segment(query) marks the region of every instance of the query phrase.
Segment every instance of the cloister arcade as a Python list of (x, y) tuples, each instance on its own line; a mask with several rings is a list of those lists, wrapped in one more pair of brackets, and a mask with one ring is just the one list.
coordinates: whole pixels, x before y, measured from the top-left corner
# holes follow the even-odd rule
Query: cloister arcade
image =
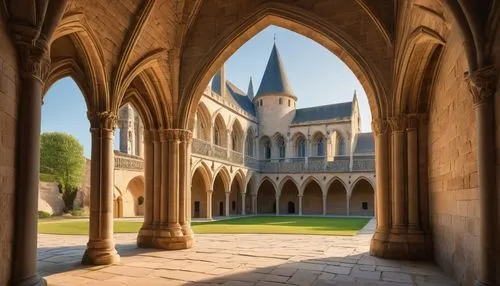
[[(500, 281), (498, 191), (499, 112), (497, 91), (500, 62), (499, 42), (500, 2), (495, 0), (331, 1), (213, 1), (73, 1), (4, 0), (0, 15), (0, 153), (0, 190), (2, 217), (0, 236), (0, 284), (44, 285), (36, 266), (37, 238), (37, 200), (39, 169), (41, 97), (47, 87), (64, 76), (72, 76), (81, 88), (86, 100), (92, 136), (91, 206), (89, 239), (83, 259), (84, 264), (112, 264), (120, 260), (113, 241), (113, 133), (119, 108), (125, 102), (132, 102), (143, 118), (145, 150), (145, 191), (144, 222), (137, 239), (137, 246), (175, 250), (193, 247), (194, 239), (190, 226), (191, 202), (191, 147), (199, 101), (211, 78), (227, 59), (245, 42), (268, 25), (277, 25), (304, 35), (319, 43), (343, 60), (363, 84), (370, 104), (376, 148), (375, 206), (377, 225), (370, 247), (370, 254), (380, 257), (402, 259), (434, 259), (442, 269), (465, 285), (496, 285)], [(216, 117), (205, 126), (215, 122), (219, 132), (211, 138), (217, 146), (231, 146), (226, 126)], [(282, 158), (281, 151), (291, 150), (278, 137), (269, 138), (272, 156)], [(235, 170), (221, 170), (214, 175), (228, 191)], [(275, 177), (268, 177), (252, 183), (254, 188), (278, 189)], [(365, 181), (358, 181), (350, 191), (350, 200), (360, 202), (356, 194), (367, 187)], [(330, 180), (327, 173), (311, 184), (321, 185)], [(335, 205), (331, 212), (339, 211), (336, 201), (327, 197), (326, 206)], [(274, 207), (257, 203), (256, 208), (271, 213)], [(328, 184), (328, 192), (349, 180)], [(278, 153), (273, 142), (282, 143)], [(272, 198), (278, 191), (265, 193)]]

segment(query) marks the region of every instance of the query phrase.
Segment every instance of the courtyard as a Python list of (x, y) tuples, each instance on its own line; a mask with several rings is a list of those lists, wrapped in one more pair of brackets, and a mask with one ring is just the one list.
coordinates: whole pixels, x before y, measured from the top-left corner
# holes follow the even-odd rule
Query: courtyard
[(368, 254), (370, 241), (375, 223), (373, 219), (355, 236), (299, 235), (265, 234), (198, 234), (195, 246), (191, 249), (179, 251), (165, 251), (149, 249), (139, 249), (136, 245), (136, 234), (129, 233), (115, 234), (116, 247), (121, 256), (120, 264), (88, 267), (80, 265), (81, 258), (86, 247), (88, 236), (38, 234), (38, 269), (51, 285), (277, 285), (454, 285), (458, 285), (443, 274), (441, 270), (429, 262), (399, 261), (376, 258)]

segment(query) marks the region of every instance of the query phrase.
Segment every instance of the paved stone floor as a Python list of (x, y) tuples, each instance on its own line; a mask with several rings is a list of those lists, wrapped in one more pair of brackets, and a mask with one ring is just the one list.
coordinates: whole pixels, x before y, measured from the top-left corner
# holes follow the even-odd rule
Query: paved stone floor
[(178, 251), (161, 251), (149, 249), (138, 249), (135, 245), (136, 234), (115, 234), (117, 248), (121, 256), (121, 263), (117, 265), (86, 267), (79, 265), (87, 240), (86, 236), (39, 235), (38, 266), (40, 271), (51, 285), (260, 285), (280, 286), (288, 285), (457, 285), (453, 281), (446, 277), (439, 268), (430, 263), (403, 261), (394, 261), (375, 258), (368, 255), (371, 234), (369, 229), (353, 237), (290, 235), (206, 235), (196, 235), (196, 244), (193, 249)]

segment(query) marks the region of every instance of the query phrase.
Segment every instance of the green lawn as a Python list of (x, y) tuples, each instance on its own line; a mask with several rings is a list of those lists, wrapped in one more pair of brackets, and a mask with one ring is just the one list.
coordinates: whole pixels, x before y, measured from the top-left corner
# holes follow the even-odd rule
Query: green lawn
[[(367, 218), (342, 218), (320, 217), (262, 216), (256, 216), (209, 222), (192, 222), (192, 228), (195, 233), (225, 233), (229, 234), (244, 233), (279, 234), (305, 234), (328, 235), (354, 235), (370, 220)], [(59, 220), (51, 219), (39, 219), (38, 229), (40, 233), (59, 234), (88, 234), (88, 221), (84, 220), (64, 219)], [(125, 221), (114, 221), (114, 231), (117, 233), (137, 233), (143, 222)]]

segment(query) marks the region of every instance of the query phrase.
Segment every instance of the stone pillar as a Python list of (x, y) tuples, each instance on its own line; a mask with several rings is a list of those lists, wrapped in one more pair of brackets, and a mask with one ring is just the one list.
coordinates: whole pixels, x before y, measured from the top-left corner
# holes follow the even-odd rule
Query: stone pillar
[(257, 195), (253, 194), (251, 195), (252, 199), (252, 212), (253, 214), (257, 214)]
[(298, 196), (299, 200), (299, 216), (302, 216), (302, 201), (303, 195), (300, 195)]
[(407, 136), (407, 176), (408, 198), (408, 230), (414, 232), (420, 230), (419, 213), (419, 203), (418, 160), (418, 135), (417, 131), (418, 123), (418, 119), (417, 115), (412, 115), (408, 117), (408, 126), (406, 130)]
[(496, 158), (495, 128), (495, 124), (494, 95), (496, 91), (497, 77), (497, 73), (493, 67), (487, 67), (482, 69), (472, 72), (467, 79), (473, 100), (476, 116), (478, 167), (479, 199), (480, 213), (479, 236), (479, 274), (475, 284), (477, 286), (497, 285), (496, 276), (496, 265), (495, 238), (497, 218), (497, 194), (495, 177), (496, 167), (495, 162)]
[(206, 209), (207, 213), (206, 214), (206, 218), (210, 220), (212, 219), (212, 198), (213, 190), (207, 190), (207, 194), (206, 192), (207, 198), (207, 204)]
[(246, 193), (241, 193), (241, 202), (242, 200), (241, 207), (241, 215), (246, 215), (246, 209), (245, 211), (246, 205)]
[[(350, 199), (351, 195), (349, 194), (347, 195), (346, 196), (346, 215), (349, 216), (350, 216)], [(352, 194), (352, 189), (351, 192)]]
[(36, 3), (38, 9), (31, 9), (29, 19), (36, 19), (36, 25), (23, 16), (19, 17), (19, 13), (26, 10), (25, 4), (20, 2), (13, 2), (9, 4), (11, 18), (8, 23), (17, 52), (20, 63), (19, 69), (20, 81), (18, 85), (16, 135), (15, 190), (14, 229), (4, 229), (4, 231), (13, 231), (11, 284), (16, 285), (46, 285), (46, 281), (37, 273), (37, 232), (38, 191), (39, 177), (41, 109), (43, 86), (50, 68), (50, 55), (48, 43), (60, 20), (65, 8), (67, 0), (59, 1)]
[(153, 226), (159, 226), (161, 219), (160, 215), (161, 211), (161, 204), (162, 176), (163, 178), (162, 171), (162, 159), (161, 155), (162, 151), (162, 142), (160, 139), (160, 134), (158, 130), (151, 130), (152, 137), (153, 141), (153, 151), (155, 155), (153, 165), (154, 169), (153, 173), (154, 179), (154, 184), (153, 191), (154, 189), (153, 200), (154, 200), (152, 214), (153, 212)]
[(275, 200), (276, 214), (277, 215), (279, 215), (280, 211), (279, 210), (279, 201), (280, 197), (281, 196), (277, 195), (275, 197), (276, 202)]
[(153, 237), (154, 198), (154, 163), (155, 159), (154, 150), (154, 131), (144, 130), (144, 146), (145, 150), (144, 159), (144, 166), (145, 188), (145, 203), (144, 220), (143, 225), (140, 230), (138, 235), (137, 242), (138, 247), (142, 247), (143, 245), (147, 245), (151, 243), (150, 239)]
[(192, 133), (186, 130), (184, 131), (179, 131), (180, 144), (179, 147), (179, 170), (180, 168), (179, 177), (179, 223), (181, 226), (182, 231), (185, 237), (190, 237), (192, 240), (193, 234), (190, 226), (191, 220), (191, 171), (190, 173), (191, 165), (191, 153)]
[(386, 119), (380, 118), (375, 118), (372, 122), (372, 129), (375, 137), (376, 183), (376, 200), (377, 206), (376, 221), (377, 223), (376, 230), (372, 239), (370, 249), (370, 254), (381, 257), (386, 257), (387, 248), (386, 247), (390, 229), (390, 218), (391, 212), (389, 196), (390, 195), (389, 182), (389, 160), (390, 156), (388, 142), (388, 123)]
[(225, 216), (228, 217), (230, 216), (230, 206), (229, 208), (230, 202), (230, 192), (225, 192)]
[(322, 208), (323, 212), (322, 211), (323, 216), (326, 216), (327, 212), (327, 196), (325, 195), (323, 195), (323, 204)]
[(142, 158), (144, 158), (145, 138), (144, 139), (145, 133), (144, 127), (142, 121), (139, 120), (138, 129), (136, 132), (136, 136), (138, 137), (136, 144), (136, 155)]
[(114, 157), (113, 146), (114, 130), (116, 122), (116, 117), (113, 113), (107, 112), (88, 112), (88, 116), (91, 123), (92, 149), (91, 154), (91, 179), (90, 202), (89, 237), (86, 250), (82, 259), (82, 264), (93, 265), (103, 265), (116, 263), (120, 260), (114, 245), (113, 238), (113, 187)]
[(405, 195), (406, 191), (405, 186), (405, 175), (406, 170), (405, 161), (405, 136), (406, 118), (402, 116), (397, 116), (390, 119), (391, 130), (392, 150), (392, 202), (393, 206), (392, 213), (393, 213), (392, 220), (392, 227), (394, 232), (405, 232), (405, 220), (406, 216), (405, 211)]

